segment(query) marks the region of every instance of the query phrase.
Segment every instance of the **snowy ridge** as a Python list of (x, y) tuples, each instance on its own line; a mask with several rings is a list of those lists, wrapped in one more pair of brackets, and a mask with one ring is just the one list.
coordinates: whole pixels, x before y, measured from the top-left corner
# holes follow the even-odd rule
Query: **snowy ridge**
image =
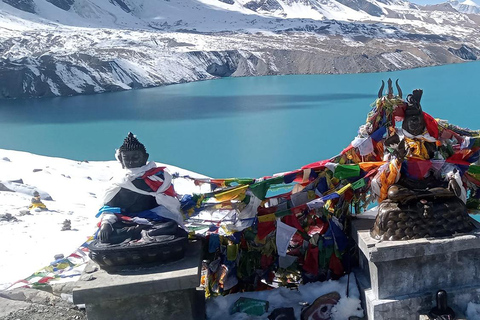
[[(476, 60), (480, 46), (478, 36), (480, 16), (454, 9), (454, 1), (442, 5), (421, 7), (407, 1), (393, 0), (237, 0), (115, 0), (107, 1), (79, 0), (3, 0), (0, 5), (0, 98), (56, 96), (122, 90), (209, 79), (217, 77), (306, 73), (345, 73), (386, 71)], [(464, 47), (470, 48), (468, 56), (460, 51)], [(475, 8), (474, 2), (461, 4)]]
[(451, 6), (459, 12), (469, 14), (476, 14), (476, 15), (480, 14), (480, 7), (476, 3), (471, 0), (465, 0), (464, 2), (460, 2), (456, 0), (452, 0), (448, 2)]

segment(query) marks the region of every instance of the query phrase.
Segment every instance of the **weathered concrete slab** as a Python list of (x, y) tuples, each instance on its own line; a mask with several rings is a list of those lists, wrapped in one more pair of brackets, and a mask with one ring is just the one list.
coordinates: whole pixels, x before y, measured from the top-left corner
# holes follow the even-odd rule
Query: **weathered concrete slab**
[(478, 229), (470, 233), (457, 235), (451, 237), (422, 239), (405, 241), (380, 241), (370, 238), (370, 229), (373, 225), (373, 220), (358, 219), (352, 223), (352, 234), (359, 247), (359, 261), (360, 269), (356, 271), (362, 289), (367, 312), (369, 319), (418, 319), (421, 311), (432, 307), (435, 303), (435, 295), (438, 290), (443, 289), (447, 291), (449, 299), (449, 305), (460, 312), (464, 312), (466, 308), (465, 301), (480, 302), (480, 273), (478, 269), (480, 262), (480, 233)]
[(200, 282), (201, 246), (200, 242), (189, 243), (189, 247), (184, 258), (180, 260), (166, 264), (147, 267), (127, 267), (113, 273), (109, 273), (101, 269), (91, 273), (86, 277), (82, 277), (85, 281), (79, 280), (73, 291), (73, 299), (75, 304), (86, 304), (88, 320), (106, 319), (204, 319), (204, 291), (197, 288)]

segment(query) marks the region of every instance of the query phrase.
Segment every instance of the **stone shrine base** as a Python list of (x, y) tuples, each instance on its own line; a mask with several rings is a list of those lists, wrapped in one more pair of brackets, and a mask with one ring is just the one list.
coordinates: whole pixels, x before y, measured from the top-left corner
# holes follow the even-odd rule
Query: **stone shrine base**
[(380, 241), (372, 239), (369, 232), (375, 220), (361, 219), (353, 219), (352, 224), (352, 235), (359, 248), (359, 268), (355, 272), (359, 285), (368, 319), (375, 320), (390, 319), (417, 320), (436, 305), (436, 292), (441, 289), (446, 290), (448, 297), (448, 305), (457, 313), (457, 319), (461, 319), (466, 310), (468, 302), (480, 303), (480, 231), (477, 224), (475, 230), (466, 234), (456, 235), (451, 237), (420, 239), (404, 241)]
[[(88, 320), (104, 320), (111, 319), (122, 320), (141, 319), (145, 320), (156, 319), (175, 319), (196, 320), (205, 318), (205, 292), (199, 287), (200, 281), (201, 251), (201, 242), (190, 242), (184, 258), (180, 260), (161, 265), (125, 267), (114, 273), (108, 273), (104, 270), (99, 269), (97, 264), (91, 261), (85, 272), (77, 283), (76, 287), (73, 291), (73, 300), (75, 304), (85, 304)], [(98, 268), (98, 271), (89, 272)]]

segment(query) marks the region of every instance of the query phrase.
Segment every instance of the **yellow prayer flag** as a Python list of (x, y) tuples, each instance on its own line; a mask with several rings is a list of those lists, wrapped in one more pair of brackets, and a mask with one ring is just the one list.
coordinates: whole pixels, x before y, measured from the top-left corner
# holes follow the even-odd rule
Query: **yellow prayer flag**
[(265, 222), (275, 221), (276, 217), (274, 213), (270, 214), (264, 215), (261, 216), (258, 216), (258, 220), (260, 223)]
[(340, 195), (342, 194), (351, 187), (351, 183), (348, 184), (337, 191), (335, 192)]
[(219, 201), (226, 201), (235, 199), (240, 201), (244, 199), (246, 190), (250, 186), (248, 185), (244, 185), (225, 191), (224, 191), (214, 195), (215, 198)]

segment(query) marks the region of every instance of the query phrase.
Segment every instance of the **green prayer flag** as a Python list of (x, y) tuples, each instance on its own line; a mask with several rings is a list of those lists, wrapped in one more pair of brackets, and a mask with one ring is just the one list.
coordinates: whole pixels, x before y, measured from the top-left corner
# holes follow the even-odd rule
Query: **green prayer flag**
[(229, 179), (225, 179), (225, 185), (228, 186), (239, 185), (252, 184), (254, 181), (254, 179), (248, 178), (227, 178)]
[(365, 185), (365, 180), (366, 179), (362, 178), (356, 181), (352, 184), (352, 189), (355, 190), (359, 189), (365, 186), (366, 184)]
[(468, 169), (468, 172), (472, 174), (480, 174), (480, 166), (478, 165), (470, 165)]
[(275, 177), (268, 180), (271, 185), (276, 184), (283, 184), (284, 182), (284, 176), (277, 176), (279, 177)]
[(280, 176), (272, 178), (256, 183), (250, 185), (249, 188), (254, 195), (258, 198), (262, 200), (264, 200), (269, 189), (270, 185), (279, 184), (284, 182), (284, 178), (283, 176)]
[(287, 216), (293, 213), (289, 210), (291, 209), (286, 209), (288, 210), (279, 211), (275, 212), (275, 217), (277, 218), (281, 218), (285, 216)]
[(269, 183), (266, 181), (261, 181), (263, 182), (255, 183), (249, 186), (249, 188), (254, 195), (258, 198), (262, 200), (264, 200), (269, 187)]
[(339, 179), (345, 179), (354, 177), (358, 177), (360, 174), (360, 166), (355, 164), (354, 165), (348, 164), (350, 165), (339, 165), (335, 168), (334, 177), (338, 178)]

